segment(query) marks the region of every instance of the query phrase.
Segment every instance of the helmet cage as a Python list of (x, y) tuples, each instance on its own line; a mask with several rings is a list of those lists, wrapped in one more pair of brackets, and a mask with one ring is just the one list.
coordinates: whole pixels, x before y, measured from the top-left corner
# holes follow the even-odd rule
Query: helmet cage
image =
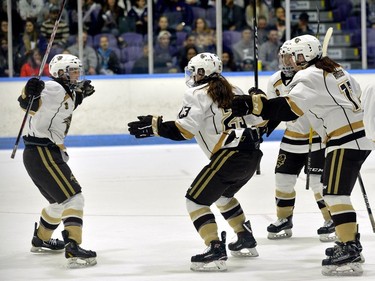
[(209, 78), (219, 75), (222, 71), (222, 61), (217, 55), (209, 53), (201, 53), (191, 58), (188, 64), (185, 68), (185, 82), (188, 87), (194, 87), (207, 82)]
[(81, 61), (75, 56), (68, 54), (60, 54), (55, 56), (54, 56), (50, 62), (49, 66), (49, 70), (52, 77), (61, 79), (65, 82), (70, 86), (75, 86), (78, 82), (82, 80), (84, 76), (84, 72)]

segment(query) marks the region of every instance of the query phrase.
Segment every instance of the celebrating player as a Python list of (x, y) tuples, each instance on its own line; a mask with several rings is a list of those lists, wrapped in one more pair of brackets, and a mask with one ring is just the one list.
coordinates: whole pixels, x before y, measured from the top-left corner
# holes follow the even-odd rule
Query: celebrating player
[(178, 115), (177, 120), (164, 122), (160, 116), (138, 116), (139, 121), (135, 121), (128, 124), (130, 133), (138, 138), (158, 136), (180, 141), (195, 137), (200, 147), (211, 161), (205, 166), (197, 176), (186, 193), (186, 207), (197, 231), (209, 249), (203, 254), (196, 255), (191, 258), (191, 271), (225, 271), (227, 257), (225, 239), (226, 235), (224, 230), (221, 234), (221, 241), (218, 234), (218, 227), (210, 207), (214, 202), (237, 236), (237, 241), (229, 244), (228, 247), (234, 256), (258, 256), (256, 249), (257, 244), (251, 229), (250, 222), (246, 220), (244, 212), (240, 204), (234, 196), (248, 181), (253, 175), (262, 156), (259, 146), (260, 141), (257, 129), (251, 127), (247, 124), (254, 124), (260, 119), (253, 116), (242, 118), (233, 117), (230, 108), (234, 95), (240, 95), (244, 93), (238, 88), (233, 86), (221, 75), (222, 69), (222, 63), (216, 54), (202, 53), (192, 57), (185, 69), (186, 84), (190, 88), (185, 91), (182, 108)]
[(322, 261), (322, 274), (327, 275), (360, 275), (364, 272), (360, 264), (362, 247), (360, 243), (356, 215), (350, 196), (362, 165), (374, 147), (370, 140), (366, 138), (363, 120), (363, 113), (359, 99), (361, 92), (360, 86), (339, 64), (327, 57), (322, 57), (322, 47), (318, 39), (310, 35), (304, 35), (293, 38), (285, 54), (289, 56), (288, 60), (293, 66), (296, 73), (290, 85), (290, 90), (287, 96), (268, 100), (263, 91), (256, 89), (250, 89), (251, 96), (238, 96), (232, 103), (233, 115), (240, 116), (252, 113), (267, 120), (282, 120), (286, 121), (295, 120), (305, 114), (314, 129), (326, 143), (326, 157), (322, 179), (324, 199), (331, 213), (335, 226), (335, 230), (339, 240), (335, 246), (326, 250), (327, 258)]
[[(318, 234), (322, 242), (328, 242), (336, 239), (334, 225), (327, 207), (322, 196), (322, 185), (320, 180), (324, 164), (324, 145), (315, 131), (312, 135), (311, 154), (311, 165), (307, 168), (309, 144), (310, 124), (306, 114), (294, 121), (286, 122), (286, 128), (281, 143), (275, 170), (275, 178), (276, 190), (275, 194), (277, 215), (278, 219), (267, 228), (269, 239), (280, 239), (292, 237), (292, 229), (293, 225), (292, 220), (296, 194), (295, 189), (297, 178), (303, 167), (305, 167), (305, 174), (310, 168), (310, 183), (309, 185), (314, 193), (317, 204), (324, 218), (324, 225), (317, 230)], [(290, 85), (296, 72), (291, 64), (285, 60), (289, 58), (287, 52), (292, 41), (286, 41), (280, 49), (279, 56), (281, 70), (273, 74), (268, 81), (267, 98), (275, 98), (279, 96), (287, 96), (290, 90)]]
[[(78, 81), (83, 72), (81, 60), (72, 55), (60, 54), (53, 57), (49, 65), (49, 70), (53, 80), (45, 82), (36, 78), (30, 78), (18, 100), (24, 110), (32, 98), (31, 114), (27, 128), (27, 132), (24, 137), (25, 149), (23, 155), (23, 162), (29, 175), (41, 193), (50, 204), (41, 211), (39, 228), (35, 222), (35, 229), (32, 241), (31, 252), (58, 251), (65, 250), (65, 256), (68, 261), (68, 267), (72, 268), (96, 265), (96, 252), (84, 249), (79, 246), (82, 241), (82, 231), (84, 198), (79, 184), (67, 164), (69, 158), (64, 145), (64, 140), (68, 132), (71, 123), (73, 111), (82, 101), (86, 97), (92, 95), (95, 91), (89, 80)], [(62, 233), (64, 241), (50, 238), (59, 225), (62, 219), (65, 228)]]

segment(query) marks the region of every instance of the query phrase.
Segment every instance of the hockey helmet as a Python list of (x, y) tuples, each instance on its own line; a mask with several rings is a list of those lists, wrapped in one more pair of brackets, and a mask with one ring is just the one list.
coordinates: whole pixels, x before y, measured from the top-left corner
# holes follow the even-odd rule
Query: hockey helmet
[(279, 69), (283, 72), (286, 77), (293, 77), (296, 72), (294, 68), (294, 66), (291, 62), (291, 56), (292, 55), (288, 54), (288, 47), (289, 49), (291, 45), (291, 41), (290, 40), (286, 40), (280, 48), (278, 56), (279, 56)]
[(285, 53), (291, 55), (293, 60), (296, 65), (303, 69), (311, 65), (322, 57), (322, 47), (320, 41), (315, 37), (311, 35), (301, 35), (303, 36), (298, 36), (290, 40), (290, 45), (287, 45), (285, 49)]
[(209, 78), (219, 75), (222, 71), (222, 63), (220, 58), (216, 54), (208, 53), (201, 53), (191, 58), (188, 64), (185, 68), (185, 75), (186, 85), (189, 87), (193, 87), (207, 82)]
[(56, 78), (60, 78), (68, 82), (69, 85), (76, 85), (77, 83), (84, 74), (81, 60), (74, 55), (66, 54), (58, 54), (53, 57), (49, 64), (49, 71), (52, 77)]

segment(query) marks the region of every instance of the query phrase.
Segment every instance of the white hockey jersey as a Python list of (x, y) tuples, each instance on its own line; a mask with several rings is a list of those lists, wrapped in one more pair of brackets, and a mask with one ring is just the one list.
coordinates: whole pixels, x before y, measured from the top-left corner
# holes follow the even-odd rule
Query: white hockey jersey
[[(363, 113), (359, 99), (361, 92), (360, 86), (345, 70), (341, 68), (335, 73), (327, 73), (313, 66), (311, 66), (306, 69), (300, 71), (294, 76), (287, 99), (294, 113), (300, 116), (310, 111), (311, 114), (306, 115), (314, 129), (318, 132), (327, 146), (326, 153), (336, 149), (341, 148), (364, 150), (373, 150), (374, 146), (365, 135), (363, 120)], [(315, 125), (317, 119), (321, 121), (322, 126)]]
[[(263, 122), (261, 118), (251, 115), (245, 117), (247, 118), (235, 117), (231, 116), (231, 109), (226, 110), (219, 108), (207, 94), (207, 83), (196, 87), (187, 89), (184, 95), (182, 107), (175, 122), (180, 131), (187, 140), (195, 137), (197, 142), (208, 158), (209, 158), (220, 149), (237, 147), (244, 131), (246, 127), (251, 127), (251, 125), (257, 125)], [(235, 95), (243, 95), (244, 93), (238, 88), (234, 88)], [(234, 139), (227, 137), (233, 132), (236, 134)]]
[(362, 106), (364, 113), (364, 120), (363, 118), (365, 128), (366, 136), (367, 137), (374, 142), (375, 142), (375, 84), (373, 83), (372, 83), (365, 88), (362, 94), (361, 99)]
[[(309, 112), (303, 115), (299, 118), (293, 121), (286, 122), (286, 128), (279, 148), (292, 153), (308, 153), (309, 149), (309, 145), (310, 127), (312, 127), (307, 116)], [(289, 95), (290, 87), (290, 81), (288, 85), (284, 84), (281, 77), (281, 71), (278, 71), (271, 76), (268, 82), (267, 92), (266, 92), (268, 99), (285, 96)], [(324, 148), (324, 146), (321, 142), (320, 136), (313, 130), (313, 137), (312, 141), (311, 151), (315, 151)]]
[(51, 80), (45, 82), (45, 87), (41, 94), (39, 102), (39, 108), (29, 119), (27, 127), (26, 134), (34, 137), (43, 138), (47, 138), (57, 145), (64, 150), (64, 140), (69, 130), (72, 118), (72, 114), (75, 106), (75, 94), (73, 91), (73, 99), (60, 84), (55, 81)]

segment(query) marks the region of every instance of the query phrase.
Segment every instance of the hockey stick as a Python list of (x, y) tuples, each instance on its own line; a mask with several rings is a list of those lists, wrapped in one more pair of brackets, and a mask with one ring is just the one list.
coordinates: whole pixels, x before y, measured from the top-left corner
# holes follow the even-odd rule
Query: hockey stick
[[(257, 22), (256, 2), (255, 0), (253, 2), (253, 9), (254, 13), (253, 20), (253, 30), (254, 36), (253, 34), (254, 46), (254, 86), (257, 90), (259, 85), (258, 84), (258, 41)], [(261, 174), (260, 166), (260, 162), (259, 162), (256, 169), (256, 174), (259, 175)]]
[(375, 223), (371, 208), (369, 202), (367, 195), (362, 178), (360, 173), (358, 173), (358, 181), (362, 192), (366, 207), (368, 213), (372, 228), (373, 232), (374, 234), (375, 232)]
[(327, 31), (324, 38), (322, 48), (322, 55), (323, 57), (327, 56), (328, 49), (328, 45), (331, 37), (332, 37), (333, 32), (333, 28), (331, 26)]
[(311, 160), (312, 150), (312, 144), (313, 130), (310, 126), (309, 135), (309, 144), (307, 160), (306, 175), (306, 190), (308, 190), (309, 189), (310, 179)]
[[(40, 79), (40, 78), (42, 74), (48, 57), (52, 47), (52, 44), (54, 40), (58, 27), (63, 11), (65, 4), (66, 0), (63, 0), (59, 11), (58, 18), (56, 19), (54, 27), (50, 37), (50, 39), (45, 52), (39, 71), (37, 78)], [(30, 111), (32, 105), (34, 101), (34, 97), (32, 97), (29, 101), (26, 110), (17, 138), (10, 158), (14, 159), (17, 150), (24, 127)]]

